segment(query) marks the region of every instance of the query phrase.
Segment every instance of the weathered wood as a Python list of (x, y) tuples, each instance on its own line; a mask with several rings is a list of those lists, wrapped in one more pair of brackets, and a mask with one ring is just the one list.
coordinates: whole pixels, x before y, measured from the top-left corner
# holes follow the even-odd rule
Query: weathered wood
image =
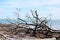
[[(53, 30), (49, 26), (46, 25), (48, 21), (47, 21), (47, 17), (42, 20), (41, 20), (41, 18), (38, 17), (37, 10), (33, 12), (31, 9), (31, 13), (32, 13), (32, 18), (29, 16), (26, 17), (30, 19), (32, 23), (29, 23), (26, 21), (20, 18), (19, 18), (19, 14), (17, 18), (19, 21), (22, 21), (23, 23), (21, 23), (20, 22), (19, 23), (17, 22), (17, 24), (16, 23), (13, 23), (11, 21), (9, 21), (10, 20), (10, 18), (8, 18), (9, 20), (6, 20), (9, 21), (12, 24), (16, 25), (16, 28), (14, 28), (13, 30), (16, 30), (14, 31), (15, 34), (19, 34), (22, 31), (23, 32), (24, 31), (25, 34), (27, 35), (33, 36), (33, 37), (41, 37), (41, 38), (46, 38), (46, 37), (53, 37), (54, 32), (52, 32)], [(30, 26), (34, 26), (33, 30), (32, 28), (26, 28), (26, 25), (28, 25), (28, 27)], [(23, 30), (21, 30), (22, 28), (25, 28)], [(35, 15), (33, 13), (35, 13)], [(22, 27), (25, 26), (25, 27)], [(55, 36), (57, 33), (56, 33)], [(43, 17), (42, 17), (43, 18)], [(32, 19), (33, 18), (33, 19)], [(21, 29), (20, 28), (21, 28)], [(18, 30), (19, 29), (19, 30)], [(52, 30), (52, 31), (51, 30)], [(50, 35), (49, 35), (50, 34)], [(42, 35), (42, 36), (41, 36)]]

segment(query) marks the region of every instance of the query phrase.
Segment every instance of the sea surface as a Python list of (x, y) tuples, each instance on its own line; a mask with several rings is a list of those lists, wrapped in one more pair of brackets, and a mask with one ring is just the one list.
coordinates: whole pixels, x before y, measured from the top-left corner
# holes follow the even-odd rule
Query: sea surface
[[(48, 26), (53, 29), (60, 30), (60, 19), (55, 19), (53, 20), (52, 20), (48, 22)], [(8, 24), (9, 22), (13, 22), (14, 24), (14, 21), (18, 23), (19, 22), (21, 22), (16, 20), (11, 20), (7, 21), (6, 19), (0, 19), (0, 23), (4, 24)]]

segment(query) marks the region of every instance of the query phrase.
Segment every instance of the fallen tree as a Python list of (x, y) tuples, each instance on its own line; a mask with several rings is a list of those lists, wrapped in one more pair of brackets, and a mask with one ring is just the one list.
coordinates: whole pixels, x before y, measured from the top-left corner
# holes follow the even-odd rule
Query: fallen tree
[[(32, 18), (30, 16), (26, 16), (28, 19), (31, 20), (32, 23), (29, 23), (26, 21), (20, 18), (19, 18), (19, 13), (17, 13), (17, 20), (19, 20), (22, 21), (22, 23), (21, 22), (16, 22), (16, 21), (14, 21), (15, 23), (12, 22), (8, 20), (11, 20), (10, 18), (6, 19), (9, 23), (16, 25), (16, 28), (14, 28), (15, 31), (14, 32), (15, 35), (18, 34), (19, 32), (21, 32), (21, 29), (18, 28), (25, 28), (23, 29), (25, 31), (25, 34), (30, 34), (30, 36), (34, 36), (34, 37), (37, 37), (37, 34), (39, 34), (40, 35), (38, 30), (53, 30), (46, 25), (48, 23), (47, 18), (43, 17), (40, 18), (38, 17), (37, 10), (36, 11), (33, 11), (31, 10), (31, 13), (32, 13)], [(34, 26), (34, 28), (30, 28), (31, 26)], [(28, 28), (26, 28), (26, 25), (28, 26)], [(47, 32), (45, 33), (43, 32), (44, 34), (47, 34)], [(44, 18), (43, 20), (40, 19)], [(36, 14), (34, 15), (34, 14)], [(24, 26), (25, 26), (25, 27)], [(29, 27), (30, 26), (30, 27)], [(19, 29), (19, 30), (18, 30)], [(25, 30), (24, 29), (25, 29)], [(23, 31), (22, 32), (23, 32)], [(38, 36), (39, 37), (39, 36)]]

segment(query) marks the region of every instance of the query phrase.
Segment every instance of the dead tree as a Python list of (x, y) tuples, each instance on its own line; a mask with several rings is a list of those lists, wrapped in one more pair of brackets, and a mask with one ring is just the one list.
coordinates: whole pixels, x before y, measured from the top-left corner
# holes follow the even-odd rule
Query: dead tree
[[(38, 10), (34, 11), (34, 13), (33, 13), (32, 9), (31, 11), (33, 18), (32, 18), (29, 16), (26, 17), (31, 20), (32, 23), (28, 23), (28, 22), (20, 18), (19, 19), (19, 15), (18, 13), (17, 19), (21, 21), (23, 21), (23, 23), (20, 23), (20, 22), (16, 24), (16, 23), (9, 22), (12, 24), (16, 25), (17, 27), (15, 29), (16, 32), (17, 28), (19, 28), (23, 27), (24, 28), (23, 26), (20, 26), (18, 25), (25, 24), (24, 26), (26, 25), (30, 26), (34, 26), (34, 29), (32, 29), (33, 33), (32, 31), (32, 36), (36, 37), (38, 28), (41, 28), (39, 30), (43, 29), (41, 30), (48, 28), (46, 29), (51, 30), (51, 28), (50, 28), (46, 25), (47, 23), (46, 17), (44, 20), (41, 20), (38, 16), (37, 11)], [(28, 28), (28, 29), (31, 34), (30, 28)], [(16, 34), (20, 31), (18, 31), (14, 34)], [(35, 15), (33, 14), (35, 13)], [(10, 19), (9, 18), (9, 20), (10, 20)], [(26, 28), (26, 27), (25, 26), (25, 28)]]

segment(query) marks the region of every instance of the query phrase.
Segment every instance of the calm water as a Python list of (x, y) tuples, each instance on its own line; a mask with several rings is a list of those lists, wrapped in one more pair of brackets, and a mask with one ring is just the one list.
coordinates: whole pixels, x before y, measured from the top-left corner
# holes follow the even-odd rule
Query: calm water
[[(56, 19), (54, 20), (50, 20), (52, 21), (48, 22), (48, 26), (49, 26), (53, 29), (59, 29), (60, 31), (60, 19)], [(6, 24), (9, 23), (8, 21), (4, 19), (0, 19), (0, 23)], [(18, 20), (12, 20), (11, 22), (15, 21), (16, 23), (17, 21)], [(19, 22), (20, 21), (18, 21), (18, 22)]]
[(54, 19), (56, 20), (52, 20), (49, 22), (49, 26), (53, 29), (59, 29), (60, 31), (60, 19)]

